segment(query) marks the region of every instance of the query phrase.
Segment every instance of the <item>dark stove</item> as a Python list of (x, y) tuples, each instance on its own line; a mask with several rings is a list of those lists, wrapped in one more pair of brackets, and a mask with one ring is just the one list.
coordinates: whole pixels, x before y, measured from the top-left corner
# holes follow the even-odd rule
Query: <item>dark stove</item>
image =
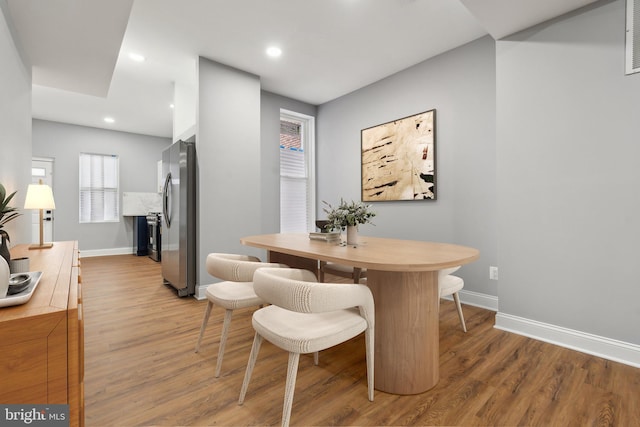
[(151, 212), (146, 217), (148, 229), (148, 256), (155, 261), (160, 262), (161, 260), (161, 220), (160, 213)]

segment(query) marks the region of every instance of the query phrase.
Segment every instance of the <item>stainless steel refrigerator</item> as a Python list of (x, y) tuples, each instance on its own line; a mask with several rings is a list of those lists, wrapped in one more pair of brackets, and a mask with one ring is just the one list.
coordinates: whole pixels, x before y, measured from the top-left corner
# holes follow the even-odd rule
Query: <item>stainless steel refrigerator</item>
[(195, 135), (185, 141), (179, 140), (162, 152), (162, 171), (165, 178), (162, 199), (163, 203), (161, 251), (161, 263), (164, 282), (171, 285), (177, 290), (178, 296), (187, 296), (195, 293), (196, 271), (196, 164), (195, 144)]

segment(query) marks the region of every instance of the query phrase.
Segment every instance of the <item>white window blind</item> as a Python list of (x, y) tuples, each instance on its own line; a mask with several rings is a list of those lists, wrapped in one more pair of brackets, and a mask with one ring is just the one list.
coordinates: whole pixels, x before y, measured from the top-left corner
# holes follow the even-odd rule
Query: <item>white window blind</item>
[(640, 0), (627, 0), (626, 5), (626, 44), (625, 48), (626, 52), (626, 74), (631, 74), (640, 72)]
[(308, 220), (307, 216), (308, 208), (308, 201), (307, 188), (308, 182), (307, 177), (305, 153), (302, 149), (281, 146), (280, 151), (280, 167), (281, 179), (280, 184), (281, 204), (281, 232), (306, 232)]
[(80, 153), (79, 179), (80, 183), (79, 217), (80, 223), (119, 221), (119, 156), (111, 155)]

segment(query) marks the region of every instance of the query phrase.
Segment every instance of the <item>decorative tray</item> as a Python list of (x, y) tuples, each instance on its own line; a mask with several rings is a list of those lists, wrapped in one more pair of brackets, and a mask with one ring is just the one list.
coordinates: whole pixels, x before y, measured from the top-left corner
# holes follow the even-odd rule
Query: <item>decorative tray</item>
[(23, 304), (29, 301), (38, 285), (43, 272), (29, 272), (27, 273), (17, 273), (11, 275), (10, 285), (18, 285), (16, 286), (24, 285), (28, 280), (28, 285), (19, 292), (13, 294), (9, 294), (4, 298), (0, 298), (0, 307), (5, 307)]

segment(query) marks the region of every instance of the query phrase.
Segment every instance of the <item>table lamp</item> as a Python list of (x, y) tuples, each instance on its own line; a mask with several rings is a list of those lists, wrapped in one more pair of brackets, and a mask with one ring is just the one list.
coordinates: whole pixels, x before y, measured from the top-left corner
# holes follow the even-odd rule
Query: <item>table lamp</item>
[(51, 187), (45, 184), (44, 185), (40, 179), (40, 184), (31, 184), (28, 186), (24, 208), (25, 209), (40, 209), (39, 218), (40, 233), (39, 238), (39, 244), (33, 244), (29, 246), (29, 249), (43, 249), (52, 247), (54, 243), (43, 243), (43, 236), (44, 209), (56, 209)]

